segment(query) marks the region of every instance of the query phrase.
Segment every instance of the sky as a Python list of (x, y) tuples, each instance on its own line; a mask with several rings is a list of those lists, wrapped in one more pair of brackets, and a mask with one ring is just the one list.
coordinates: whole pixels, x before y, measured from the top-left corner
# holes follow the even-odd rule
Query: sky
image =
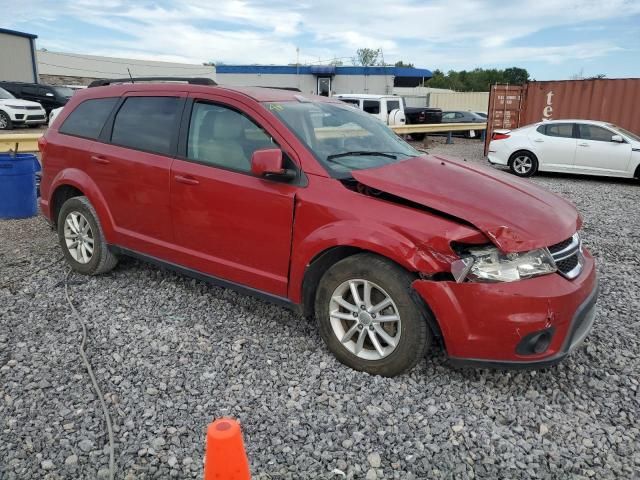
[(400, 60), (433, 70), (522, 67), (527, 69), (534, 80), (547, 80), (604, 74), (609, 78), (640, 77), (640, 0), (522, 0), (518, 1), (442, 0), (351, 0), (172, 0), (141, 1), (110, 0), (0, 0), (0, 11), (12, 13), (0, 19), (0, 27), (38, 34), (37, 47), (54, 51), (192, 63), (213, 62), (231, 64), (295, 64), (299, 48), (299, 63), (316, 64), (338, 59), (351, 66), (357, 48), (381, 48), (386, 64)]

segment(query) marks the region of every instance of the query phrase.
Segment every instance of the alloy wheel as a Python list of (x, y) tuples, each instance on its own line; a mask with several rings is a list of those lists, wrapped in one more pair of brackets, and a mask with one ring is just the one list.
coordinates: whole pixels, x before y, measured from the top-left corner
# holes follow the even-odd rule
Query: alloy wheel
[(531, 158), (525, 155), (522, 155), (515, 158), (513, 162), (513, 167), (516, 172), (520, 174), (525, 174), (529, 173), (533, 166), (533, 162)]
[(335, 289), (331, 297), (329, 309), (330, 322), (333, 332), (344, 347), (354, 355), (365, 360), (380, 360), (390, 355), (396, 348), (400, 340), (401, 332), (401, 320), (398, 308), (388, 293), (375, 283), (362, 279), (352, 279), (344, 282)]
[(8, 125), (7, 119), (5, 115), (1, 114), (0, 115), (0, 129), (6, 129)]
[(94, 239), (93, 232), (89, 223), (83, 214), (77, 211), (72, 211), (66, 216), (64, 226), (64, 233), (65, 243), (68, 250), (73, 259), (79, 263), (84, 264), (88, 263), (92, 258), (94, 250)]

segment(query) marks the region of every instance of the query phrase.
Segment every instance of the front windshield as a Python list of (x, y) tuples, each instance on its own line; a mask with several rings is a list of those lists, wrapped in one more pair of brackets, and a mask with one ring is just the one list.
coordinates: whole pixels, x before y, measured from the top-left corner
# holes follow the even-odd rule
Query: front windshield
[(351, 177), (351, 171), (377, 167), (420, 155), (420, 153), (399, 137), (377, 118), (343, 103), (307, 102), (269, 102), (264, 106), (281, 119), (313, 153), (332, 175), (339, 178)]
[(53, 88), (60, 96), (65, 97), (69, 97), (73, 96), (74, 92), (74, 90), (70, 88), (66, 87), (61, 87), (57, 86)]
[(9, 92), (1, 88), (0, 89), (0, 99), (15, 99), (15, 97)]
[(611, 124), (608, 125), (613, 129), (618, 131), (624, 135), (631, 138), (636, 141), (640, 142), (640, 136), (618, 126)]

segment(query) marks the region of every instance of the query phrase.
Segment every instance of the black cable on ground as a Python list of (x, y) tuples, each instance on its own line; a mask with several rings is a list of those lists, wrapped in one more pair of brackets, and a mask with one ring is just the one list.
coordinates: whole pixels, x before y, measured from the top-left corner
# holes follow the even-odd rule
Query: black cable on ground
[(72, 270), (70, 269), (67, 273), (64, 280), (65, 286), (65, 293), (66, 299), (71, 309), (82, 329), (82, 339), (79, 348), (79, 352), (93, 385), (94, 390), (100, 401), (107, 427), (109, 444), (109, 479), (113, 480), (115, 475), (115, 462), (114, 453), (115, 449), (114, 442), (114, 438), (111, 418), (105, 402), (104, 397), (94, 374), (91, 366), (86, 355), (85, 348), (87, 336), (87, 331), (86, 326), (75, 306), (73, 304), (69, 295), (68, 280), (70, 274)]

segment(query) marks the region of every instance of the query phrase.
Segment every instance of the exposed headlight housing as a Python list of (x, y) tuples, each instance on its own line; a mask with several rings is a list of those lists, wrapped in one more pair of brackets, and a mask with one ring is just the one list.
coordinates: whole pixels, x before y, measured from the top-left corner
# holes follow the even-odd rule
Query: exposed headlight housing
[(460, 259), (453, 262), (451, 268), (452, 273), (456, 281), (460, 283), (466, 280), (478, 282), (510, 282), (556, 272), (557, 268), (549, 251), (545, 248), (534, 250), (528, 252), (504, 254), (494, 246), (484, 246), (480, 247), (467, 249), (464, 256)]

